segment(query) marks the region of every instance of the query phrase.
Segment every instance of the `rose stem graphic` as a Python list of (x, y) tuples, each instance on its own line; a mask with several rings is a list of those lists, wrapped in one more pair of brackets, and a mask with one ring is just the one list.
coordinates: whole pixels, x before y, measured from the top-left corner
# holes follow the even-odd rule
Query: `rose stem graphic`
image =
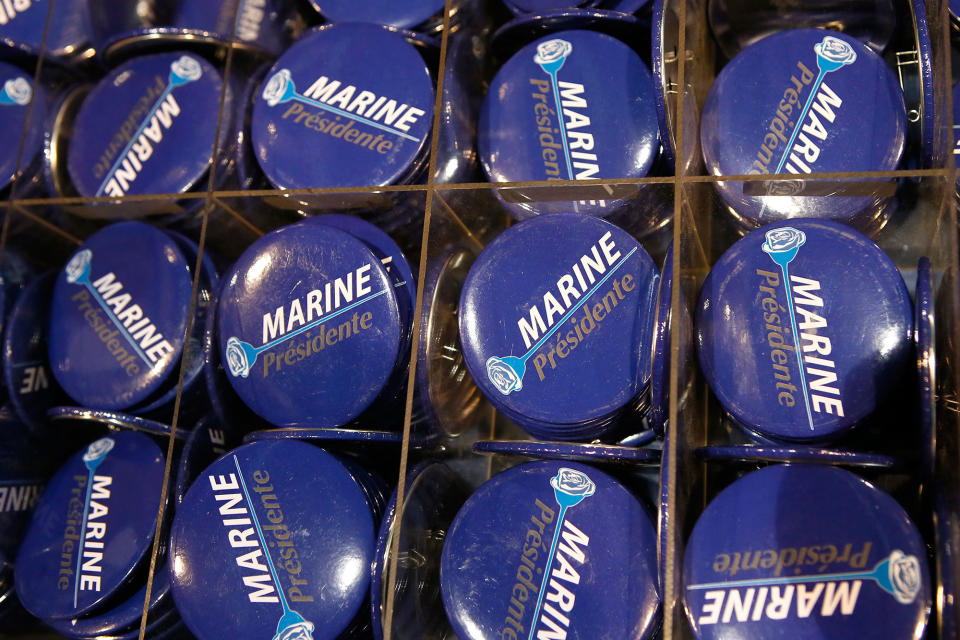
[(152, 367), (153, 363), (148, 358), (126, 329), (115, 316), (113, 312), (107, 305), (100, 294), (92, 284), (89, 279), (90, 271), (90, 259), (91, 255), (86, 249), (75, 257), (85, 261), (83, 265), (81, 273), (74, 275), (68, 274), (67, 277), (68, 282), (84, 286), (103, 309), (117, 328), (134, 350), (148, 367)]
[[(789, 269), (788, 265), (795, 257), (799, 249), (805, 243), (805, 236), (801, 235), (801, 241), (795, 246), (785, 251), (776, 251), (771, 248), (773, 241), (772, 235), (776, 233), (777, 229), (766, 232), (767, 241), (761, 247), (780, 268), (783, 279), (795, 350), (807, 417), (810, 430), (814, 430), (808, 390), (806, 384), (800, 343), (790, 282)], [(798, 231), (791, 228), (785, 228), (794, 231)]]
[[(774, 174), (780, 174), (786, 162), (788, 155), (803, 124), (805, 118), (815, 99), (817, 93), (826, 75), (856, 61), (856, 56), (842, 61), (834, 61), (824, 56), (821, 51), (830, 36), (826, 36), (814, 49), (817, 57), (818, 75), (811, 86), (811, 90), (805, 103), (800, 113), (790, 137), (784, 148), (782, 155)], [(762, 204), (758, 219), (762, 219), (766, 204), (765, 199)]]
[(195, 81), (198, 78), (190, 78), (180, 75), (174, 70), (174, 66), (179, 60), (171, 64), (171, 69), (167, 86), (154, 103), (150, 110), (141, 122), (139, 127), (118, 156), (109, 170), (106, 174), (95, 195), (101, 196), (114, 173), (126, 157), (132, 147), (137, 141), (154, 115), (173, 90), (182, 85)]
[(248, 492), (237, 455), (232, 455), (236, 468), (241, 487), (245, 497), (250, 515), (255, 527), (269, 569), (274, 582), (279, 599), (284, 612), (278, 623), (276, 636), (279, 636), (283, 629), (294, 624), (305, 622), (303, 616), (289, 607), (266, 542), (252, 501)]
[(267, 86), (278, 76), (282, 74), (285, 78), (282, 95), (274, 100), (268, 100), (269, 106), (275, 106), (291, 100), (295, 100), (350, 119), (418, 143), (420, 138), (402, 132), (383, 124), (368, 119), (353, 113), (336, 108), (322, 102), (314, 100), (296, 92), (295, 84), (287, 69), (281, 69), (267, 82)]
[(83, 461), (88, 471), (88, 475), (82, 519), (80, 531), (81, 543), (77, 553), (77, 558), (75, 586), (73, 602), (73, 607), (77, 608), (79, 586), (84, 545), (88, 515), (95, 473), (97, 469), (103, 461), (110, 449), (92, 459), (87, 459), (85, 455)]
[[(231, 365), (231, 375), (246, 377), (256, 360), (259, 354), (314, 327), (324, 323), (362, 304), (387, 293), (387, 288), (376, 293), (366, 296), (331, 314), (320, 318), (286, 335), (276, 339), (257, 348), (246, 342), (242, 341), (235, 337), (231, 337), (228, 341), (228, 349), (232, 345), (238, 346), (243, 352), (246, 358), (246, 366), (235, 373)], [(404, 283), (398, 283), (393, 286), (399, 286)]]
[[(900, 600), (897, 589), (893, 585), (890, 575), (890, 567), (891, 561), (903, 557), (914, 560), (914, 556), (905, 556), (900, 552), (896, 550), (879, 562), (869, 571), (771, 578), (754, 579), (735, 581), (705, 583), (687, 586), (688, 590), (697, 590), (770, 585), (778, 585), (820, 582), (845, 581), (859, 579), (873, 580), (882, 589)], [(912, 601), (916, 594), (912, 593), (912, 597), (906, 602)]]
[(557, 110), (557, 119), (560, 131), (560, 135), (565, 157), (569, 180), (574, 180), (571, 160), (562, 112), (562, 108), (558, 84), (557, 73), (565, 62), (567, 56), (563, 55), (555, 60), (544, 62), (540, 61), (538, 56), (533, 59), (550, 78)]
[(623, 263), (635, 253), (638, 248), (634, 248), (622, 258), (592, 287), (584, 294), (576, 304), (572, 307), (521, 357), (511, 356), (498, 357), (494, 356), (487, 360), (488, 377), (492, 378), (490, 371), (491, 364), (502, 364), (513, 370), (520, 382), (524, 376), (527, 361), (539, 348), (549, 338), (561, 327), (563, 323), (585, 303)]
[[(539, 591), (538, 601), (531, 620), (528, 640), (532, 640), (537, 627), (537, 622), (544, 598), (544, 594), (549, 578), (553, 559), (559, 539), (567, 510), (571, 507), (575, 506), (591, 494), (574, 495), (566, 492), (554, 485), (554, 491), (556, 502), (561, 506), (547, 559), (547, 563), (544, 569), (542, 582)], [(555, 479), (560, 477), (559, 472)]]

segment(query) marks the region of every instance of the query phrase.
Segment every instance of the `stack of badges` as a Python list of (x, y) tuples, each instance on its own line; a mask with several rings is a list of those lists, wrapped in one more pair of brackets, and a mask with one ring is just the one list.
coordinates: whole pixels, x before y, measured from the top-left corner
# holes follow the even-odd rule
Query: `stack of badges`
[(660, 606), (655, 529), (643, 505), (620, 482), (600, 471), (580, 464), (549, 461), (523, 464), (500, 473), (481, 486), (462, 506), (446, 537), (441, 560), (441, 586), (446, 615), (461, 640), (485, 640), (492, 638), (564, 637), (574, 640), (593, 638), (652, 638), (660, 626)]
[(530, 219), (507, 230), (485, 248), (469, 271), (461, 296), (459, 311), (460, 335), (467, 367), (482, 392), (497, 408), (536, 438), (547, 440), (590, 440), (613, 433), (630, 421), (636, 422), (648, 405), (659, 273), (652, 259), (633, 237), (600, 218), (572, 214), (551, 214)]
[(696, 339), (701, 368), (714, 394), (731, 417), (753, 437), (781, 442), (816, 443), (835, 441), (872, 415), (906, 382), (913, 357), (913, 309), (907, 288), (899, 272), (887, 255), (865, 236), (841, 224), (815, 220), (794, 220), (761, 228), (738, 241), (719, 259), (704, 282), (696, 312)]
[[(383, 640), (385, 627), (392, 622), (392, 638), (416, 640), (441, 636), (447, 625), (440, 597), (440, 557), (445, 536), (458, 510), (470, 493), (460, 477), (445, 464), (437, 462), (422, 462), (406, 473), (406, 486), (403, 503), (398, 510), (398, 492), (393, 492), (379, 529), (370, 590), (372, 631), (375, 640)], [(385, 604), (391, 587), (394, 591), (393, 621), (385, 619)], [(395, 543), (397, 551), (397, 574), (391, 584), (388, 573)]]
[(183, 407), (198, 414), (203, 411), (201, 375), (202, 367), (201, 342), (211, 291), (216, 285), (216, 274), (208, 259), (203, 263), (190, 337), (186, 335), (191, 306), (192, 274), (197, 248), (189, 240), (142, 223), (126, 222), (108, 226), (87, 239), (56, 278), (50, 315), (49, 356), (53, 375), (67, 394), (84, 408), (123, 411), (164, 421), (171, 419), (182, 361), (186, 359), (183, 378)]
[[(42, 48), (46, 56), (64, 64), (81, 64), (95, 56), (94, 48), (96, 37), (88, 6), (91, 0), (65, 0), (54, 2), (47, 0), (30, 0), (26, 2), (7, 2), (0, 5), (0, 43), (6, 49), (4, 59), (19, 56), (29, 59), (39, 56)], [(51, 15), (48, 26), (48, 11)]]
[(9, 311), (3, 331), (3, 369), (4, 383), (10, 407), (32, 436), (41, 437), (47, 433), (47, 410), (52, 406), (65, 404), (66, 396), (51, 373), (48, 356), (48, 336), (50, 320), (50, 310), (56, 274), (48, 273), (31, 281), (23, 290)]
[(295, 224), (269, 233), (249, 247), (225, 277), (218, 305), (217, 347), (229, 379), (240, 398), (267, 422), (279, 427), (331, 428), (347, 425), (380, 398), (389, 405), (405, 380), (410, 353), (412, 310), (415, 293), (410, 267), (394, 242), (382, 232), (361, 220), (333, 215)]
[[(219, 71), (201, 57), (187, 52), (171, 52), (133, 58), (114, 69), (92, 89), (79, 105), (66, 158), (71, 190), (84, 197), (119, 197), (142, 194), (177, 194), (206, 189), (224, 81)], [(220, 126), (220, 138), (225, 138), (231, 126)], [(223, 113), (231, 113), (227, 104)], [(203, 200), (195, 200), (194, 208)], [(149, 212), (149, 204), (142, 207)]]
[[(485, 173), (491, 182), (511, 182), (645, 177), (653, 166), (661, 143), (653, 82), (649, 67), (630, 46), (611, 36), (597, 31), (569, 30), (552, 33), (525, 45), (502, 66), (490, 85), (480, 116), (478, 131), (478, 150)], [(512, 190), (499, 193), (510, 214), (521, 220), (541, 213), (571, 211), (606, 217), (627, 206), (628, 202), (602, 194), (588, 201), (570, 202), (542, 201), (533, 190), (529, 198)], [(500, 31), (510, 31), (509, 24)], [(510, 39), (504, 32), (500, 39)]]
[(381, 186), (422, 182), (426, 170), (435, 96), (430, 67), (416, 47), (406, 40), (404, 34), (375, 24), (340, 23), (319, 27), (304, 34), (271, 68), (253, 107), (251, 137), (256, 157), (270, 182), (278, 189)]
[(41, 85), (36, 84), (31, 76), (15, 66), (0, 62), (0, 111), (4, 116), (0, 122), (0, 177), (0, 193), (9, 194), (11, 185), (23, 175), (30, 179), (38, 172), (42, 156), (44, 130), (49, 98), (46, 89)]
[(377, 0), (360, 3), (349, 0), (310, 0), (309, 4), (325, 21), (334, 23), (353, 22), (364, 22), (427, 33), (442, 30), (444, 2), (437, 0), (411, 0), (404, 2), (394, 2), (390, 0)]
[(715, 184), (728, 213), (737, 224), (747, 230), (772, 222), (797, 217), (827, 219), (845, 223), (866, 232), (876, 232), (886, 221), (894, 187), (881, 180), (802, 181), (806, 173), (886, 171), (898, 168), (907, 142), (907, 119), (903, 94), (896, 76), (879, 55), (855, 38), (814, 29), (795, 29), (774, 34), (743, 50), (723, 68), (712, 86), (701, 116), (700, 140), (708, 174), (717, 176), (738, 175), (795, 174), (797, 179), (754, 182), (719, 182)]
[(783, 30), (801, 28), (826, 28), (841, 32), (859, 40), (878, 53), (882, 53), (892, 38), (896, 23), (896, 13), (893, 0), (863, 0), (847, 3), (837, 3), (830, 0), (809, 0), (801, 5), (787, 0), (708, 0), (708, 15), (711, 29), (720, 48), (727, 58), (732, 58), (741, 50), (769, 35)]
[[(89, 638), (101, 636), (137, 637), (145, 600), (147, 566), (156, 533), (165, 460), (159, 447), (146, 435), (128, 432), (111, 434), (90, 444), (71, 457), (51, 479), (38, 504), (18, 553), (15, 575), (16, 589), (24, 608), (60, 633), (72, 638)], [(165, 637), (165, 633), (174, 631), (179, 623), (161, 572), (156, 573), (147, 630), (149, 637)]]
[(192, 633), (202, 640), (275, 637), (356, 638), (370, 628), (370, 612), (367, 602), (376, 547), (376, 534), (387, 497), (382, 481), (359, 465), (306, 443), (277, 441), (246, 444), (225, 455), (206, 469), (185, 495), (171, 529), (169, 563), (175, 605)]
[(254, 3), (241, 0), (207, 0), (203, 2), (177, 2), (170, 23), (162, 27), (160, 21), (115, 33), (104, 43), (101, 54), (104, 60), (111, 62), (138, 52), (163, 48), (196, 47), (202, 45), (217, 47), (232, 44), (237, 51), (258, 56), (278, 56), (290, 41), (293, 16), (290, 0), (260, 0)]
[(819, 465), (781, 465), (768, 467), (744, 476), (717, 495), (699, 518), (687, 544), (683, 565), (683, 602), (696, 639), (797, 637), (830, 639), (855, 637), (922, 638), (932, 604), (926, 547), (915, 525), (895, 499), (848, 471)]

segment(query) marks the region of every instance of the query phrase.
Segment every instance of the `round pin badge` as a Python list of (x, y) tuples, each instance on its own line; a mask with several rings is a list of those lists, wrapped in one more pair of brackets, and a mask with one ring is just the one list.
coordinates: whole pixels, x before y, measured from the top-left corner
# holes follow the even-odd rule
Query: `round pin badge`
[(208, 170), (214, 145), (223, 82), (218, 71), (199, 55), (183, 52), (172, 52), (134, 58), (114, 69), (94, 87), (80, 106), (68, 151), (67, 166), (73, 185), (81, 196), (117, 196), (166, 193), (177, 194), (186, 192), (199, 183)]
[(471, 267), (461, 294), (458, 316), (460, 336), (465, 362), (474, 380), (488, 400), (541, 440), (590, 440), (616, 425), (617, 419), (646, 393), (650, 377), (651, 346), (659, 275), (653, 261), (633, 237), (600, 218), (571, 214), (553, 214), (536, 217), (509, 228), (486, 247)]
[(716, 263), (702, 286), (696, 313), (696, 339), (701, 370), (723, 407), (743, 426), (773, 440), (809, 442), (835, 440), (875, 411), (884, 399), (895, 395), (913, 358), (913, 310), (905, 282), (888, 256), (872, 241), (848, 227), (827, 221), (794, 220), (758, 229), (735, 243)]
[(779, 446), (761, 445), (710, 445), (697, 448), (695, 452), (698, 457), (707, 461), (732, 461), (753, 464), (760, 462), (771, 462), (820, 463), (851, 467), (878, 468), (885, 469), (899, 466), (902, 462), (893, 456), (877, 453), (843, 450), (832, 448), (828, 449), (806, 445)]
[[(478, 150), (485, 173), (491, 182), (516, 182), (540, 180), (578, 180), (604, 178), (642, 178), (648, 173), (657, 155), (660, 142), (651, 71), (636, 52), (620, 40), (596, 31), (573, 30), (554, 33), (524, 46), (499, 69), (483, 103), (478, 128)], [(551, 203), (530, 201), (507, 204), (512, 214), (522, 219), (542, 212), (562, 210), (606, 216), (621, 202), (603, 201)], [(597, 73), (600, 68), (617, 71), (613, 73)]]
[[(435, 98), (430, 71), (421, 54), (398, 33), (374, 24), (344, 23), (315, 28), (304, 35), (279, 58), (268, 74), (253, 107), (251, 138), (258, 162), (271, 183), (279, 189), (388, 185), (398, 183), (415, 171), (426, 152)], [(358, 50), (356, 42), (363, 42), (365, 46)]]
[[(426, 461), (413, 467), (406, 475), (406, 490), (399, 510), (396, 490), (392, 494), (379, 529), (370, 590), (370, 600), (373, 638), (383, 640), (385, 623), (391, 625), (392, 637), (401, 640), (419, 640), (430, 637), (441, 637), (448, 627), (439, 593), (440, 565), (439, 561), (446, 532), (460, 507), (469, 495), (469, 490), (461, 478), (446, 464)], [(392, 582), (386, 579), (396, 537), (397, 558), (417, 558), (423, 561), (397, 563), (397, 576)], [(386, 620), (385, 601), (393, 588), (393, 619)]]
[(88, 6), (90, 0), (57, 0), (54, 7), (53, 0), (21, 0), (0, 3), (0, 43), (16, 54), (31, 57), (39, 56), (41, 52), (63, 63), (78, 63), (88, 59), (93, 55), (92, 47), (94, 36)]
[(717, 495), (700, 516), (687, 543), (683, 566), (683, 604), (697, 640), (710, 640), (733, 637), (748, 638), (795, 637), (826, 639), (876, 634), (891, 638), (922, 637), (932, 603), (926, 544), (904, 510), (890, 496), (848, 471), (820, 465), (777, 465), (748, 474)]
[(793, 28), (812, 28), (829, 29), (847, 34), (865, 44), (878, 53), (882, 53), (890, 41), (896, 26), (896, 13), (893, 0), (872, 0), (849, 4), (837, 4), (822, 0), (816, 0), (799, 5), (785, 0), (767, 0), (749, 2), (745, 0), (709, 0), (707, 10), (710, 27), (719, 46), (727, 58), (732, 58), (741, 50), (771, 34)]
[(67, 394), (86, 407), (105, 409), (127, 409), (146, 401), (156, 392), (175, 381), (189, 314), (192, 283), (189, 266), (176, 242), (167, 234), (143, 223), (125, 222), (108, 226), (91, 236), (73, 255), (57, 278), (52, 301), (48, 342), (50, 363), (54, 376)]
[(394, 279), (387, 273), (378, 257), (361, 241), (326, 224), (300, 223), (273, 231), (252, 244), (227, 274), (218, 305), (218, 344), (228, 378), (243, 401), (266, 421), (280, 427), (335, 427), (345, 425), (367, 408), (390, 381), (401, 355), (402, 338), (408, 331), (399, 312)]
[(660, 450), (596, 443), (579, 443), (545, 442), (518, 440), (478, 440), (472, 447), (475, 452), (502, 454), (549, 460), (569, 460), (597, 464), (606, 463), (640, 465), (656, 465), (660, 463), (661, 454)]
[(444, 3), (439, 0), (414, 0), (399, 3), (388, 0), (374, 0), (369, 2), (357, 3), (350, 0), (310, 0), (310, 6), (328, 22), (334, 23), (353, 22), (370, 23), (404, 29), (416, 28), (444, 10)]
[(465, 640), (541, 637), (551, 634), (572, 639), (601, 638), (651, 638), (659, 626), (660, 613), (655, 530), (643, 506), (628, 489), (606, 473), (572, 462), (542, 461), (513, 466), (482, 485), (462, 506), (447, 534), (441, 558), (441, 586), (444, 608), (458, 638)]
[(56, 273), (48, 273), (31, 282), (23, 291), (10, 311), (3, 336), (3, 366), (4, 380), (11, 405), (18, 418), (36, 435), (42, 434), (47, 426), (47, 411), (51, 406), (64, 403), (66, 396), (51, 373), (48, 357), (47, 338), (50, 315), (50, 307), (56, 277)]
[[(48, 105), (47, 91), (40, 85), (34, 83), (32, 76), (10, 64), (0, 62), (0, 114), (5, 115), (0, 121), (0, 191), (4, 190), (39, 157), (43, 146), (44, 122)], [(0, 13), (4, 10), (0, 2)]]
[(832, 219), (866, 230), (876, 225), (891, 197), (881, 181), (848, 180), (803, 182), (804, 173), (886, 171), (896, 169), (905, 150), (907, 121), (903, 93), (894, 73), (874, 51), (848, 35), (815, 29), (794, 29), (771, 35), (745, 49), (723, 68), (712, 86), (702, 112), (700, 138), (707, 172), (714, 176), (739, 175), (794, 174), (796, 179), (763, 182), (721, 181), (715, 185), (733, 220), (747, 228), (794, 217)]
[(42, 619), (64, 620), (92, 613), (112, 598), (121, 595), (150, 549), (155, 532), (165, 460), (160, 449), (148, 436), (125, 431), (96, 440), (70, 458), (51, 479), (37, 506), (18, 553), (15, 574), (17, 593), (23, 605), (31, 614)]
[[(311, 637), (317, 640), (333, 640), (353, 626), (358, 616), (370, 616), (364, 605), (369, 588), (377, 526), (365, 493), (349, 470), (334, 456), (304, 442), (261, 442), (241, 446), (209, 466), (188, 491), (172, 525), (169, 554), (173, 594), (176, 606), (191, 632), (201, 640), (217, 640), (227, 635), (238, 639), (272, 637)], [(312, 480), (323, 478), (320, 490)]]

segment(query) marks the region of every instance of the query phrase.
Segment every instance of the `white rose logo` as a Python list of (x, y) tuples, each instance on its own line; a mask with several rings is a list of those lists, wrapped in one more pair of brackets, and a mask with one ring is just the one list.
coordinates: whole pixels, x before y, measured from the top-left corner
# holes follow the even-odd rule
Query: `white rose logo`
[(805, 233), (792, 227), (783, 227), (785, 228), (774, 229), (766, 232), (766, 241), (762, 246), (763, 251), (770, 253), (784, 253), (798, 248), (806, 242)]
[(29, 104), (32, 98), (32, 88), (29, 82), (22, 77), (12, 79), (8, 79), (4, 84), (2, 94), (8, 104), (15, 104), (21, 106)]
[(171, 65), (171, 71), (176, 75), (188, 82), (194, 81), (200, 78), (202, 74), (202, 69), (199, 62), (191, 56), (183, 55)]
[(262, 98), (272, 107), (290, 98), (287, 95), (288, 86), (292, 86), (291, 72), (287, 69), (281, 69), (271, 77), (264, 87), (262, 94)]
[(65, 267), (66, 278), (69, 283), (76, 283), (83, 277), (92, 258), (92, 251), (88, 249), (84, 249), (74, 255)]
[(82, 458), (84, 462), (90, 462), (101, 459), (114, 448), (115, 442), (112, 438), (104, 437), (90, 444), (87, 449)]
[(921, 584), (921, 573), (919, 563), (916, 557), (906, 555), (898, 550), (894, 550), (889, 557), (888, 574), (893, 590), (893, 594), (897, 601), (904, 605), (913, 602), (920, 590)]
[(249, 373), (250, 364), (248, 360), (247, 355), (239, 339), (235, 337), (231, 337), (227, 343), (225, 354), (228, 369), (234, 377), (238, 376), (246, 378)]
[(596, 488), (595, 483), (585, 474), (577, 470), (566, 468), (561, 468), (556, 476), (551, 479), (551, 486), (556, 490), (571, 496), (586, 497), (593, 495)]
[(513, 368), (501, 359), (496, 357), (492, 357), (487, 360), (486, 364), (487, 374), (490, 381), (502, 394), (507, 395), (512, 392), (522, 390), (522, 382), (521, 378)]
[(814, 48), (818, 56), (838, 66), (852, 64), (856, 59), (856, 53), (850, 44), (840, 38), (833, 36), (826, 36), (820, 43), (816, 44)]
[(537, 53), (534, 58), (534, 62), (540, 65), (549, 65), (565, 58), (572, 52), (572, 43), (561, 39), (554, 39), (541, 43), (537, 47)]

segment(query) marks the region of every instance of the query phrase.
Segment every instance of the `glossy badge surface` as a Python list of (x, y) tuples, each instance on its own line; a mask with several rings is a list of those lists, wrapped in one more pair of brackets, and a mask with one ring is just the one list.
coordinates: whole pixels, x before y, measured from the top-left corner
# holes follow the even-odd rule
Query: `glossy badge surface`
[(209, 466), (188, 491), (173, 521), (169, 554), (174, 601), (188, 627), (201, 640), (283, 638), (309, 638), (325, 640), (339, 639), (361, 609), (367, 596), (374, 553), (377, 526), (364, 493), (354, 476), (335, 457), (312, 445), (298, 442), (261, 442), (241, 446)]
[(150, 548), (155, 532), (165, 460), (160, 449), (148, 436), (130, 432), (119, 432), (95, 441), (71, 457), (51, 479), (37, 507), (18, 553), (15, 576), (17, 592), (23, 605), (38, 618), (66, 619), (92, 612), (125, 587)]
[(226, 275), (218, 307), (218, 344), (228, 378), (241, 398), (255, 412), (274, 425), (288, 427), (332, 427), (344, 425), (362, 412), (382, 391), (402, 356), (401, 339), (405, 332), (399, 313), (394, 281), (373, 252), (357, 238), (327, 225), (305, 222), (276, 230), (252, 244)]
[(208, 170), (214, 145), (223, 83), (219, 72), (203, 58), (191, 53), (173, 52), (134, 58), (116, 68), (99, 83), (84, 100), (76, 117), (73, 135), (68, 151), (67, 164), (72, 182), (81, 196), (117, 196), (165, 193), (175, 194), (189, 191)]
[(188, 264), (174, 240), (154, 227), (139, 222), (125, 222), (108, 226), (89, 237), (61, 271), (55, 286), (50, 318), (49, 355), (54, 376), (69, 396), (86, 407), (102, 409), (127, 409), (146, 400), (176, 373), (183, 346), (189, 311), (192, 282)]
[(743, 477), (714, 498), (698, 520), (686, 548), (683, 570), (683, 598), (688, 617), (698, 640), (795, 638), (828, 639), (879, 637), (909, 639), (922, 637), (931, 605), (926, 547), (913, 523), (894, 499), (848, 471), (817, 465), (771, 466)]
[(4, 63), (0, 63), (0, 113), (3, 117), (0, 121), (0, 190), (6, 188), (13, 180), (16, 174), (23, 172), (37, 156), (41, 149), (43, 140), (43, 128), (47, 105), (46, 91), (34, 83), (32, 77), (17, 67)]
[(529, 463), (510, 468), (482, 485), (461, 508), (446, 537), (441, 560), (441, 588), (446, 613), (460, 640), (523, 639), (552, 636), (576, 640), (611, 638), (640, 640), (651, 637), (659, 623), (660, 614), (655, 529), (645, 509), (623, 485), (601, 471), (576, 463), (551, 461)]
[(624, 408), (647, 388), (650, 377), (651, 348), (659, 274), (651, 258), (632, 236), (601, 219), (573, 214), (554, 214), (535, 217), (508, 229), (487, 246), (470, 269), (460, 298), (459, 327), (464, 357), (471, 375), (488, 399), (540, 439), (590, 439), (592, 423), (603, 421)]
[[(700, 136), (707, 172), (711, 175), (736, 175), (795, 174), (801, 178), (806, 173), (884, 171), (896, 169), (905, 147), (906, 117), (903, 94), (896, 77), (879, 56), (857, 40), (843, 34), (814, 29), (796, 29), (770, 35), (740, 53), (723, 68), (711, 88), (702, 112)], [(880, 182), (839, 180), (811, 183), (798, 180), (764, 182), (718, 182), (717, 188), (731, 215), (743, 226), (754, 227), (786, 218), (801, 217), (829, 218), (861, 228), (870, 228), (884, 199)]]
[(444, 3), (439, 0), (409, 0), (402, 2), (387, 0), (370, 0), (363, 2), (356, 2), (352, 0), (310, 0), (310, 4), (326, 21), (335, 23), (344, 22), (362, 22), (378, 24), (399, 28), (414, 28), (444, 10)]
[(390, 185), (408, 178), (427, 147), (435, 96), (429, 69), (420, 54), (401, 34), (373, 24), (347, 23), (324, 26), (305, 33), (271, 68), (253, 107), (251, 138), (258, 162), (271, 183), (280, 189)]
[(6, 0), (0, 4), (0, 43), (18, 52), (37, 57), (42, 49), (49, 55), (66, 61), (77, 56), (85, 57), (94, 37), (88, 4), (91, 0)]
[(64, 393), (52, 376), (49, 364), (47, 339), (49, 328), (51, 299), (57, 274), (50, 272), (30, 282), (25, 288), (10, 311), (3, 337), (3, 370), (4, 380), (11, 405), (18, 418), (36, 435), (42, 434), (47, 426), (47, 409), (56, 404), (63, 404), (66, 400)]
[[(478, 126), (478, 151), (488, 179), (495, 182), (644, 177), (651, 168), (659, 147), (659, 133), (651, 73), (639, 55), (623, 42), (601, 32), (573, 30), (557, 32), (525, 46), (500, 68), (486, 95)], [(602, 216), (613, 207), (606, 201), (564, 203), (569, 210)], [(514, 213), (521, 218), (547, 210), (556, 210), (556, 203), (526, 203)]]
[(901, 382), (912, 359), (913, 310), (906, 285), (893, 263), (872, 241), (846, 226), (825, 221), (795, 220), (757, 229), (733, 245), (714, 266), (701, 289), (696, 315), (696, 338), (700, 363), (709, 385), (725, 409), (749, 429), (772, 439), (815, 442), (837, 438), (873, 412), (883, 400), (901, 392)]

